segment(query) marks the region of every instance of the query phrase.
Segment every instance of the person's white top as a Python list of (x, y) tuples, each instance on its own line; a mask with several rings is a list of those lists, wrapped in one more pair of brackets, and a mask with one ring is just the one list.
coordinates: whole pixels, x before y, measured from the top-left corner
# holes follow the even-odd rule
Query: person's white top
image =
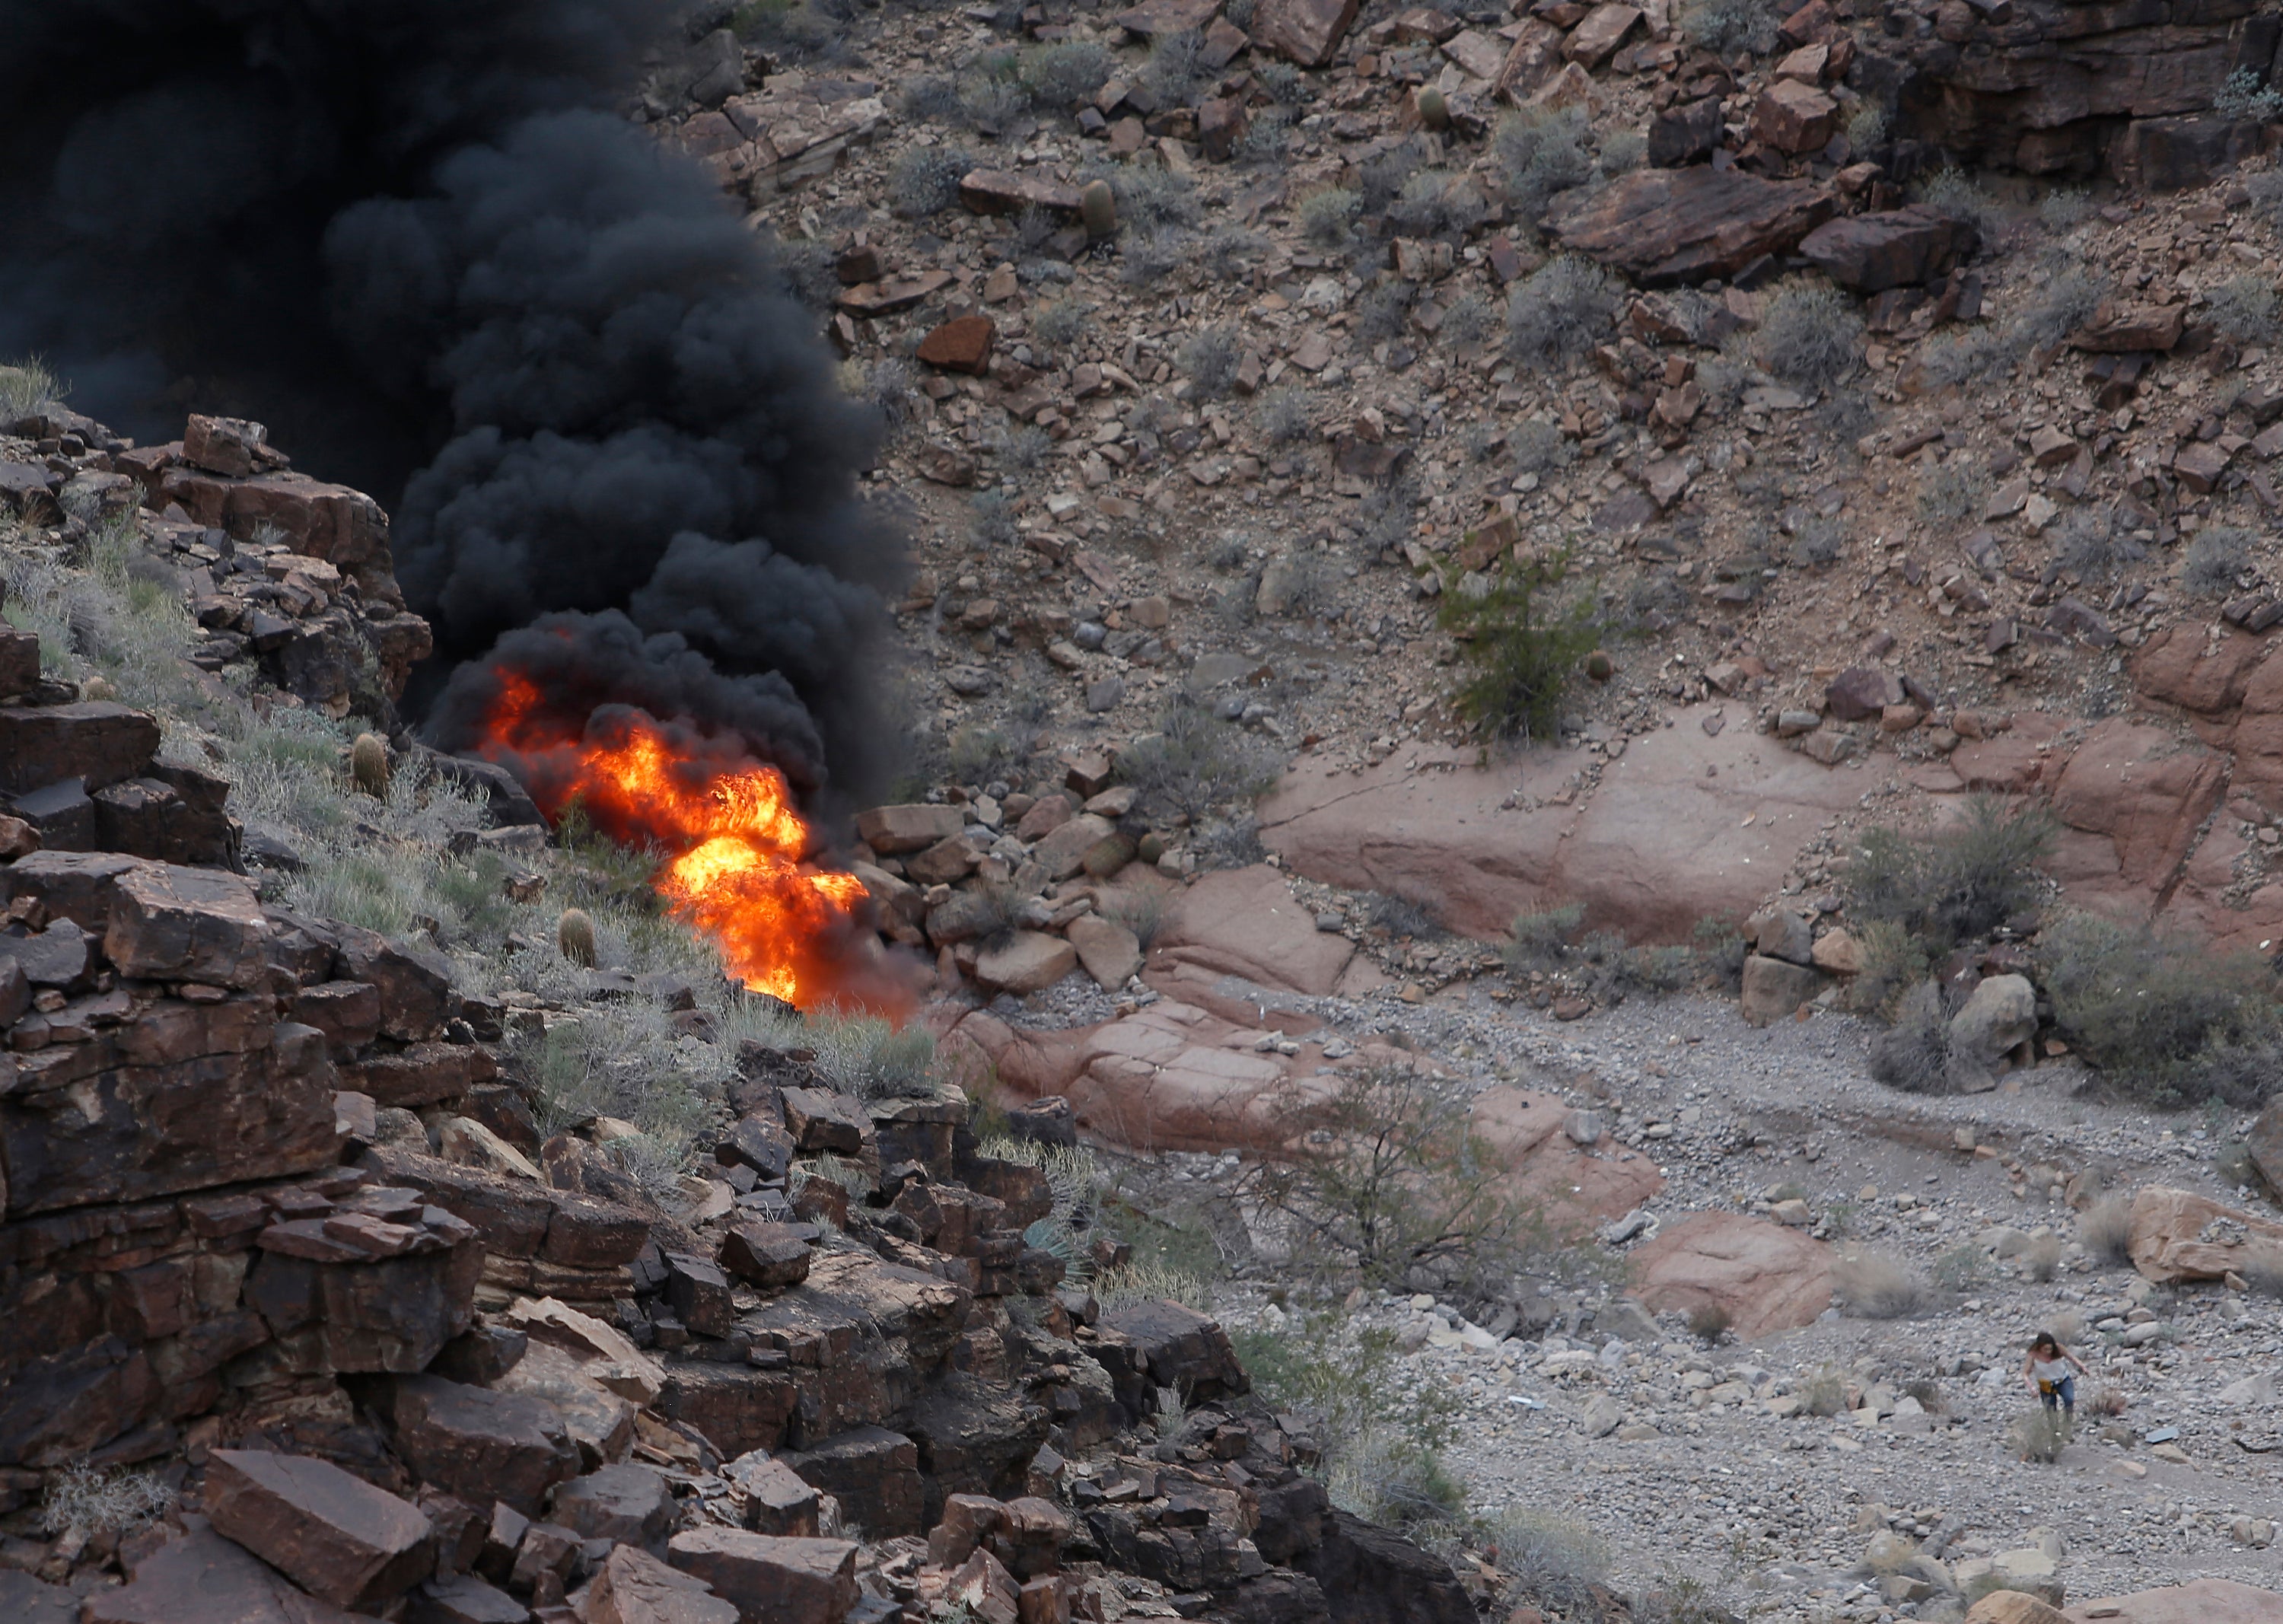
[(2031, 1372), (2035, 1378), (2041, 1381), (2058, 1382), (2069, 1375), (2070, 1368), (2065, 1359), (2045, 1360), (2033, 1357), (2030, 1362)]

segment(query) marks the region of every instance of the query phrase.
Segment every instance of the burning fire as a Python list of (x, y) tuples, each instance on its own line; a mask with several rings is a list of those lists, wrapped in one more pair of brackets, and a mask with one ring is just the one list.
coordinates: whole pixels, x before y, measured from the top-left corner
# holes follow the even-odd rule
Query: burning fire
[(559, 716), (549, 716), (538, 685), (510, 668), (495, 668), (501, 687), (476, 753), (515, 770), (544, 815), (554, 821), (576, 800), (587, 819), (621, 845), (657, 847), (666, 856), (651, 883), (676, 913), (718, 945), (727, 972), (748, 988), (805, 1008), (826, 1002), (881, 1003), (864, 985), (876, 978), (861, 956), (871, 941), (860, 919), (868, 888), (854, 875), (822, 871), (806, 861), (813, 834), (792, 806), (790, 787), (778, 769), (754, 761), (740, 742), (702, 733), (686, 722), (663, 722), (634, 706), (607, 706), (596, 710), (575, 737)]

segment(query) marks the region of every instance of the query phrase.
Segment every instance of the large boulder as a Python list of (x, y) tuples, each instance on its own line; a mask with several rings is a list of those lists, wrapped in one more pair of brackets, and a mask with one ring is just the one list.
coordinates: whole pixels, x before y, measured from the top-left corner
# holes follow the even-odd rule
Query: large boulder
[(1567, 1128), (1573, 1120), (1562, 1101), (1552, 1096), (1500, 1085), (1477, 1095), (1470, 1108), (1471, 1130), (1499, 1154), (1515, 1174), (1514, 1191), (1537, 1205), (1547, 1220), (1559, 1228), (1576, 1228), (1621, 1216), (1642, 1206), (1664, 1188), (1664, 1181), (1653, 1157), (1627, 1150), (1597, 1134), (1582, 1144)]
[(1815, 999), (1827, 983), (1827, 978), (1813, 967), (1755, 953), (1746, 957), (1743, 968), (1741, 1010), (1749, 1025), (1764, 1027), (1791, 1017), (1804, 1005)]
[(1973, 225), (1921, 204), (1901, 209), (1834, 219), (1817, 228), (1802, 241), (1798, 252), (1843, 286), (1866, 293), (1926, 281), (1942, 273), (1976, 246), (1979, 238)]
[[(2283, 1592), (2225, 1579), (2199, 1578), (2180, 1585), (2164, 1587), (2127, 1595), (2088, 1599), (2063, 1611), (2072, 1624), (2283, 1624)], [(2045, 1620), (2005, 1620), (1995, 1624), (2047, 1624)]]
[(1740, 170), (1701, 166), (1673, 169), (1650, 168), (1628, 173), (1599, 190), (1582, 188), (1565, 193), (1547, 222), (1562, 246), (1623, 272), (1638, 285), (1654, 288), (1728, 277), (1765, 255), (1788, 254), (1835, 212), (1835, 199), (1827, 190), (1807, 183), (1768, 181)]
[(2178, 872), (2205, 821), (2217, 804), (2227, 782), (2226, 764), (2211, 752), (2157, 726), (2117, 718), (2101, 722), (2087, 735), (2060, 774), (2053, 792), (2053, 811), (2070, 829), (2108, 837), (2114, 847), (2116, 875), (2128, 885), (2160, 891)]
[(431, 1521), (417, 1507), (324, 1460), (254, 1450), (222, 1449), (209, 1456), (204, 1494), (206, 1510), (216, 1531), (253, 1552), (315, 1596), (341, 1607), (376, 1609), (428, 1576), (435, 1563)]
[(2010, 1051), (2034, 1036), (2038, 1027), (2035, 988), (2025, 976), (2010, 973), (1988, 977), (1980, 982), (1950, 1024), (1951, 1076), (1954, 1085), (1967, 1092), (1979, 1092), (1993, 1087)]
[(2147, 1279), (2162, 1285), (2186, 1280), (2216, 1280), (2242, 1270), (2248, 1259), (2264, 1255), (2271, 1261), (2283, 1246), (2283, 1224), (2251, 1214), (2193, 1193), (2165, 1186), (2147, 1186), (2136, 1192), (2130, 1213), (2127, 1247), (2135, 1269)]
[(1255, 10), (1251, 33), (1256, 44), (1306, 68), (1329, 66), (1359, 12), (1359, 0), (1262, 0)]
[(1737, 1335), (1751, 1339), (1781, 1329), (1807, 1324), (1831, 1305), (1830, 1248), (1797, 1230), (1759, 1218), (1733, 1214), (1703, 1213), (1669, 1225), (1628, 1255), (1635, 1287), (1641, 1302), (1654, 1310), (1687, 1312), (1707, 1307), (1726, 1311)]
[(1241, 978), (1263, 987), (1317, 996), (1333, 992), (1354, 952), (1345, 936), (1317, 931), (1313, 913), (1293, 895), (1289, 879), (1274, 866), (1259, 864), (1205, 874), (1173, 898), (1149, 955), (1152, 969), (1180, 964)]

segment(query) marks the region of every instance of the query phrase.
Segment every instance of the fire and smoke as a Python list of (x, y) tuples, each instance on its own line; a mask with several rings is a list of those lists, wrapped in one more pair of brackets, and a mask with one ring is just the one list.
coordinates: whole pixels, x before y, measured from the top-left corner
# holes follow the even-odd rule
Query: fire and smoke
[(773, 773), (803, 806), (862, 792), (884, 764), (871, 696), (899, 542), (856, 489), (873, 448), (874, 417), (840, 396), (815, 326), (707, 176), (610, 112), (672, 13), (654, 0), (0, 0), (0, 36), (22, 65), (0, 110), (0, 354), (44, 351), (87, 411), (144, 437), (171, 437), (187, 409), (262, 418), (305, 469), (364, 486), (393, 505), (399, 574), (411, 604), (433, 622), (440, 655), (407, 697), (432, 743), (454, 751), (501, 748), (484, 728), (510, 676), (529, 682), (568, 741), (611, 706), (636, 707), (666, 739)]
[[(889, 979), (866, 954), (872, 939), (864, 925), (867, 889), (853, 875), (824, 871), (809, 863), (812, 832), (797, 813), (783, 774), (752, 760), (736, 737), (700, 733), (684, 721), (661, 722), (638, 707), (608, 702), (576, 718), (514, 665), (495, 666), (494, 700), (482, 722), (478, 753), (514, 768), (549, 817), (558, 818), (574, 802), (597, 828), (625, 845), (657, 847), (663, 855), (653, 884), (672, 909), (719, 944), (727, 972), (747, 988), (806, 1008), (820, 1002), (892, 1003), (895, 994)], [(556, 635), (543, 626), (527, 636)]]

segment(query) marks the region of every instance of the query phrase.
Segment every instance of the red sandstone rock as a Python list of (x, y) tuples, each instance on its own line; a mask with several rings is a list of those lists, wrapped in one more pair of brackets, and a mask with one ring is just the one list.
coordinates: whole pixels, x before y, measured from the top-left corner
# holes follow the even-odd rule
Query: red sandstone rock
[(1690, 1311), (1704, 1306), (1725, 1309), (1738, 1337), (1751, 1340), (1774, 1331), (1809, 1323), (1831, 1303), (1830, 1248), (1792, 1228), (1739, 1214), (1695, 1214), (1670, 1225), (1629, 1255), (1636, 1294), (1652, 1311)]
[(328, 1462), (255, 1450), (214, 1450), (208, 1458), (204, 1503), (217, 1532), (253, 1551), (315, 1596), (341, 1607), (375, 1609), (429, 1575), (434, 1562), (431, 1524), (416, 1507)]

